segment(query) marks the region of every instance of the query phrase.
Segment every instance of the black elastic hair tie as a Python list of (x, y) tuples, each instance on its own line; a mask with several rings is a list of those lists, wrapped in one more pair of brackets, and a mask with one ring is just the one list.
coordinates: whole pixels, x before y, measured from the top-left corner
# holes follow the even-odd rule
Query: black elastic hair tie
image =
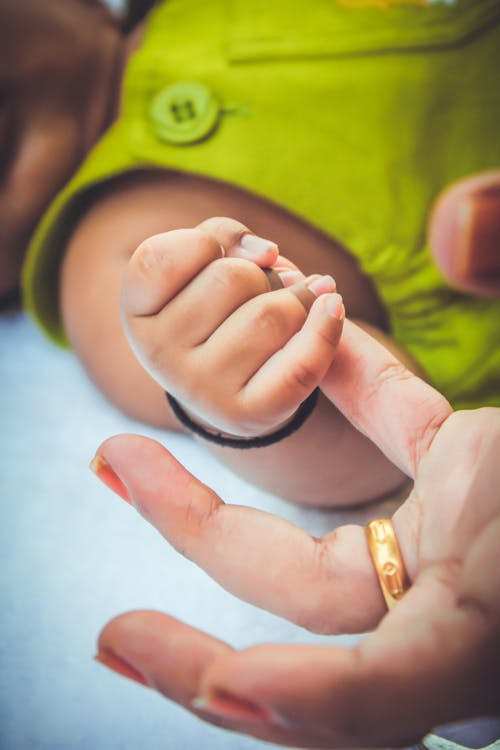
[(304, 423), (314, 409), (318, 400), (319, 388), (316, 388), (301, 404), (290, 421), (273, 433), (267, 435), (245, 439), (246, 438), (231, 437), (222, 433), (210, 432), (191, 419), (175, 398), (166, 392), (168, 402), (176, 418), (193, 433), (208, 441), (222, 446), (240, 449), (245, 449), (265, 447), (280, 441), (297, 431)]

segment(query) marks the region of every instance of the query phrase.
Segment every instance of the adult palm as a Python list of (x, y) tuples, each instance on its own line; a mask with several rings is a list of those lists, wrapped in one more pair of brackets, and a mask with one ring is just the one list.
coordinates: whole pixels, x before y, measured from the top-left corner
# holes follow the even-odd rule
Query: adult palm
[(345, 415), (414, 480), (413, 490), (392, 518), (412, 585), (402, 601), (387, 615), (361, 526), (342, 526), (318, 540), (281, 519), (249, 508), (226, 504), (191, 475), (158, 443), (138, 436), (116, 436), (100, 446), (101, 477), (140, 511), (178, 551), (188, 556), (235, 595), (320, 633), (359, 632), (377, 628), (351, 650), (332, 646), (265, 644), (237, 652), (227, 645), (161, 613), (145, 611), (124, 614), (107, 624), (99, 637), (99, 658), (110, 666), (153, 687), (211, 722), (270, 741), (293, 746), (332, 748), (402, 746), (416, 741), (438, 724), (500, 711), (500, 497), (499, 492), (500, 410), (488, 408), (454, 414), (443, 396), (414, 376), (365, 332), (347, 321), (338, 354), (321, 388)]

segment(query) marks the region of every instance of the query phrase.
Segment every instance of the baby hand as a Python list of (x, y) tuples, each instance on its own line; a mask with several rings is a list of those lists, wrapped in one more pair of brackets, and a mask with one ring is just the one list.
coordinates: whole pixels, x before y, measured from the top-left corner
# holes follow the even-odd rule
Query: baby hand
[[(140, 362), (159, 384), (179, 401), (195, 420), (219, 431), (243, 437), (250, 437), (272, 432), (292, 416), (300, 404), (322, 380), (333, 359), (342, 329), (344, 308), (331, 277), (312, 276), (307, 279), (288, 261), (280, 256), (276, 244), (254, 236), (245, 226), (231, 219), (215, 218), (203, 222), (195, 228), (176, 230), (151, 237), (137, 248), (126, 270), (122, 290), (122, 317), (129, 342)], [(284, 288), (273, 291), (263, 267), (271, 267), (280, 275)]]

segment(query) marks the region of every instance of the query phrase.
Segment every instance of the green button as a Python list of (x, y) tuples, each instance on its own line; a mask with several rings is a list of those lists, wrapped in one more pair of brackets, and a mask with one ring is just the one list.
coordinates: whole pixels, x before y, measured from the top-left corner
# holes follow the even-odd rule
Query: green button
[(150, 114), (155, 132), (159, 138), (173, 144), (188, 144), (197, 142), (205, 138), (213, 132), (218, 124), (220, 112), (220, 105), (215, 95), (205, 85), (195, 82), (177, 82), (159, 91), (153, 98), (150, 108)]

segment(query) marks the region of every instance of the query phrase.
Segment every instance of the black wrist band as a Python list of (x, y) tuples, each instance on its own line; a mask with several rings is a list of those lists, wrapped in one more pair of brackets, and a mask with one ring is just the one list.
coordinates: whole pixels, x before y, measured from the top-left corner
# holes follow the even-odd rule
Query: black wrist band
[(176, 418), (193, 433), (201, 437), (205, 440), (223, 446), (239, 449), (245, 449), (265, 447), (280, 441), (297, 431), (311, 414), (318, 400), (319, 388), (316, 388), (310, 395), (299, 407), (289, 423), (270, 434), (249, 439), (228, 436), (220, 433), (214, 433), (207, 430), (198, 423), (192, 420), (173, 396), (166, 392), (168, 402)]

